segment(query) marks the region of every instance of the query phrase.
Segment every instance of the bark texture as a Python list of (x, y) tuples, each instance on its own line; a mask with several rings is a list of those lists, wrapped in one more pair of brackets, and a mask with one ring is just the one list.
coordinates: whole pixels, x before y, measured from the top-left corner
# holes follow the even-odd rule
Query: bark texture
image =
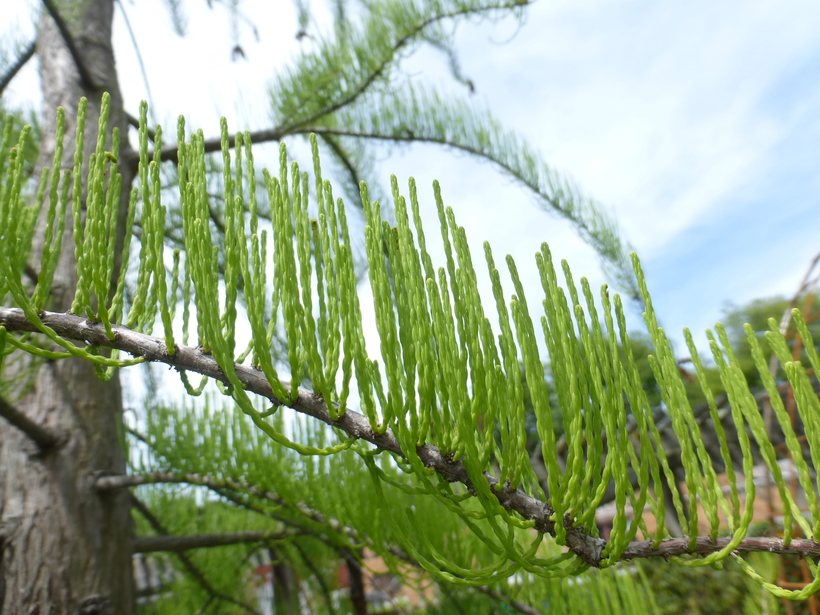
[[(116, 378), (106, 384), (97, 378), (91, 365), (79, 360), (52, 362), (18, 358), (4, 371), (3, 395), (31, 420), (65, 435), (55, 446), (43, 447), (4, 421), (0, 428), (0, 613), (33, 615), (58, 614), (130, 614), (135, 610), (131, 556), (131, 529), (128, 493), (123, 491), (103, 493), (93, 487), (98, 475), (125, 471), (125, 461), (117, 433), (122, 408), (121, 391)], [(64, 106), (68, 120), (63, 167), (70, 167), (73, 162), (77, 105), (82, 96), (89, 98), (85, 144), (85, 161), (95, 144), (101, 94), (106, 91), (113, 97), (110, 127), (119, 126), (123, 137), (123, 148), (127, 148), (125, 116), (118, 87), (111, 40), (113, 0), (52, 0), (46, 4), (60, 15), (74, 44), (74, 56), (51, 16), (44, 10), (39, 27), (37, 45), (43, 96), (43, 140), (38, 172), (53, 161), (56, 106)], [(54, 309), (69, 310), (75, 285), (72, 224), (69, 212), (50, 305)], [(30, 264), (38, 272), (45, 220), (40, 220)], [(133, 177), (125, 176), (122, 185), (129, 187)]]

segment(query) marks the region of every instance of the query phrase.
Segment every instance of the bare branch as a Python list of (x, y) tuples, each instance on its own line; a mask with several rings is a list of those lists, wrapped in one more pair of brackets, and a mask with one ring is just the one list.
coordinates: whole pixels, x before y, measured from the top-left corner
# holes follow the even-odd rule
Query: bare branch
[(272, 540), (280, 540), (300, 534), (302, 532), (238, 531), (229, 533), (188, 535), (165, 535), (136, 537), (133, 544), (133, 553), (143, 553), (165, 551), (179, 552), (194, 549), (215, 547)]
[(0, 415), (10, 423), (28, 436), (33, 441), (37, 444), (41, 452), (44, 452), (59, 444), (62, 440), (59, 433), (54, 430), (48, 428), (33, 420), (20, 410), (9, 403), (0, 395)]
[(54, 0), (42, 0), (44, 6), (51, 17), (54, 21), (73, 59), (83, 86), (87, 89), (95, 89), (97, 85), (85, 65), (81, 54), (66, 23), (60, 15)]
[[(253, 144), (257, 144), (275, 141), (278, 142), (289, 133), (276, 128), (270, 128), (249, 133)], [(160, 153), (162, 162), (178, 162), (178, 144), (168, 144), (162, 146)], [(204, 153), (212, 153), (220, 151), (222, 146), (221, 136), (203, 141), (204, 149)], [(131, 152), (128, 163), (135, 165), (139, 162), (139, 152)], [(235, 147), (235, 135), (230, 136), (230, 147)], [(149, 151), (148, 158), (152, 159), (153, 153)], [(135, 126), (139, 126), (138, 120)]]
[(30, 42), (25, 48), (17, 59), (0, 78), (0, 97), (16, 75), (23, 67), (34, 55), (36, 47), (36, 39)]
[[(184, 552), (177, 552), (176, 556), (191, 575), (212, 597), (234, 604), (255, 615), (260, 615), (255, 609), (215, 589), (204, 576), (202, 572), (198, 568)], [(132, 495), (132, 504), (156, 531), (160, 534), (167, 534), (167, 530), (158, 519), (147, 507), (142, 501)]]
[[(704, 555), (721, 550), (729, 544), (731, 537), (722, 537), (715, 540), (708, 537), (698, 537), (695, 548), (690, 548), (688, 538), (679, 538), (663, 540), (658, 548), (654, 548), (654, 541), (633, 541), (620, 557), (621, 561), (641, 558), (658, 557), (669, 557), (689, 554), (696, 555)], [(820, 543), (810, 539), (794, 539), (787, 545), (782, 538), (770, 537), (746, 537), (733, 552), (766, 552), (781, 555), (796, 555), (802, 558), (815, 559), (820, 556)]]

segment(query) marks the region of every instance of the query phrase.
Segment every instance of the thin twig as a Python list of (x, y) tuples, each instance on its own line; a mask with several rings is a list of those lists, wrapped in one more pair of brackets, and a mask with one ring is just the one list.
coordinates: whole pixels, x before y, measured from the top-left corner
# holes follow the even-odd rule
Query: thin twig
[(499, 602), (507, 604), (526, 615), (543, 615), (542, 611), (522, 602), (505, 596), (500, 592), (488, 586), (479, 586), (475, 588), (481, 592)]
[[(353, 103), (366, 92), (369, 87), (379, 79), (394, 59), (400, 50), (408, 44), (427, 27), (444, 20), (476, 13), (495, 11), (499, 7), (487, 7), (482, 9), (464, 8), (438, 14), (423, 20), (416, 24), (407, 32), (394, 42), (389, 54), (383, 58), (379, 65), (352, 91), (342, 98), (331, 105), (293, 123), (283, 129), (288, 132), (294, 132)], [(520, 7), (528, 3), (523, 2)]]
[(330, 590), (325, 581), (323, 576), (311, 559), (297, 541), (290, 543), (301, 559), (303, 563), (308, 569), (317, 583), (326, 603), (330, 615), (335, 615), (335, 610), (333, 606), (333, 600), (331, 596)]
[(0, 97), (16, 75), (23, 67), (34, 55), (36, 47), (36, 37), (25, 48), (17, 59), (8, 69), (2, 77), (0, 77)]
[(134, 538), (133, 553), (143, 553), (165, 551), (176, 552), (202, 548), (209, 548), (255, 542), (261, 542), (269, 540), (280, 540), (304, 533), (291, 531), (285, 532), (257, 531), (239, 531), (233, 532), (214, 534), (186, 535), (171, 535), (141, 536)]
[[(225, 594), (217, 590), (212, 586), (199, 569), (187, 555), (182, 552), (177, 552), (176, 556), (191, 575), (203, 588), (207, 592), (212, 596), (218, 599), (234, 604), (255, 615), (260, 615), (259, 612), (248, 605)], [(162, 534), (168, 534), (167, 530), (159, 520), (147, 507), (142, 501), (131, 494), (132, 506), (136, 508), (157, 533)]]

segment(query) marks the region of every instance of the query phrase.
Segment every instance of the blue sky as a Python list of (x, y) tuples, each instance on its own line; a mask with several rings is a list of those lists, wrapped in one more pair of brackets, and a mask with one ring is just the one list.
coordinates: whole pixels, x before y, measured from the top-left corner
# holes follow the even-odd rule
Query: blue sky
[[(818, 155), (820, 120), (820, 4), (789, 1), (668, 2), (588, 0), (550, 2), (538, 0), (521, 28), (511, 20), (495, 24), (463, 24), (456, 34), (464, 71), (476, 84), (475, 101), (487, 105), (506, 125), (525, 134), (551, 165), (573, 177), (591, 197), (608, 207), (641, 257), (662, 323), (676, 340), (683, 325), (699, 333), (719, 319), (725, 303), (794, 291), (812, 256), (820, 250)], [(216, 134), (219, 115), (227, 115), (232, 129), (265, 127), (268, 119), (265, 82), (299, 47), (291, 2), (247, 0), (242, 5), (259, 30), (262, 41), (256, 42), (247, 27), (240, 27), (247, 61), (231, 63), (228, 22), (222, 10), (209, 11), (204, 0), (188, 0), (189, 36), (182, 40), (171, 34), (168, 16), (158, 0), (124, 1), (146, 65), (158, 119), (168, 128), (180, 112), (208, 134)], [(405, 186), (408, 176), (415, 176), (426, 199), (426, 220), (434, 221), (430, 182), (441, 180), (446, 204), (453, 207), (479, 255), (482, 240), (490, 239), (498, 262), (505, 253), (514, 254), (536, 305), (540, 295), (532, 254), (547, 240), (557, 257), (568, 259), (576, 276), (586, 275), (596, 286), (604, 281), (594, 254), (577, 238), (567, 224), (534, 206), (530, 196), (484, 164), (427, 145), (380, 156), (379, 169), (385, 179), (394, 172)], [(147, 90), (135, 71), (137, 60), (118, 12), (116, 50), (123, 88), (127, 107), (133, 114)], [(461, 96), (464, 89), (450, 81), (442, 56), (424, 49), (402, 68)], [(11, 91), (12, 100), (37, 100), (36, 73), (32, 64)], [(17, 24), (24, 25), (34, 1), (1, 3), (22, 12)], [(318, 22), (327, 24), (323, 3), (313, 2)]]

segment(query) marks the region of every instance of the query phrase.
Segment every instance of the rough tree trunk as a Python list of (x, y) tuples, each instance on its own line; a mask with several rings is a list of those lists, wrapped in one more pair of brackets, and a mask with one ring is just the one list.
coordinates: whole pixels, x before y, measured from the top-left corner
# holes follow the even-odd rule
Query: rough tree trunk
[[(6, 387), (4, 397), (34, 420), (65, 435), (61, 443), (43, 452), (21, 432), (6, 423), (0, 424), (0, 613), (34, 615), (57, 614), (128, 614), (134, 612), (130, 513), (127, 492), (96, 493), (94, 477), (102, 473), (125, 473), (125, 461), (116, 432), (122, 409), (121, 391), (116, 378), (106, 384), (97, 378), (91, 365), (80, 360), (42, 361), (27, 365), (35, 369), (26, 373), (24, 359), (17, 359), (5, 371), (4, 378), (14, 375), (14, 387)], [(81, 95), (89, 99), (85, 145), (86, 160), (95, 143), (101, 94), (106, 90), (112, 95), (111, 127), (119, 125), (126, 148), (126, 125), (110, 41), (114, 0), (63, 0), (54, 2), (70, 31), (90, 79), (83, 79), (54, 21), (44, 12), (39, 26), (37, 46), (43, 95), (43, 141), (38, 171), (51, 163), (54, 150), (55, 110), (58, 105), (65, 107), (68, 121), (63, 167), (70, 167), (73, 161), (75, 114)], [(70, 212), (49, 310), (65, 311), (70, 308), (75, 282)], [(40, 220), (31, 264), (35, 272), (39, 270), (39, 253), (44, 220)], [(126, 193), (133, 177), (125, 176)]]

